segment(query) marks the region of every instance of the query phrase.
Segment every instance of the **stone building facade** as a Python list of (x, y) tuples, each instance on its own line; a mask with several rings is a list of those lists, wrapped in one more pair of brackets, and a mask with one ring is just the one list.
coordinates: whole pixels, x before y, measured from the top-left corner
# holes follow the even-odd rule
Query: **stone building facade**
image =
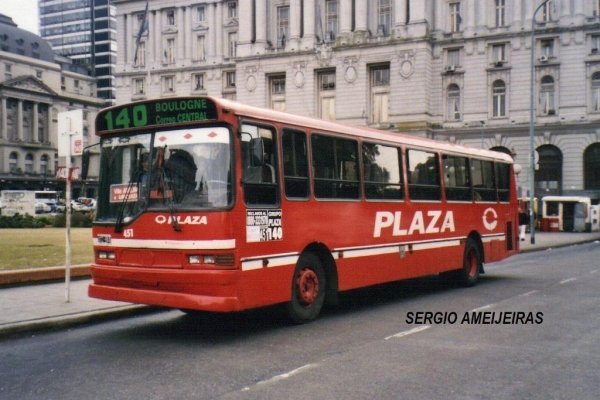
[(84, 145), (90, 144), (97, 140), (93, 136), (93, 123), (95, 115), (104, 102), (96, 97), (96, 86), (95, 79), (83, 73), (67, 59), (56, 57), (48, 43), (40, 37), (30, 32), (18, 28), (10, 18), (0, 13), (0, 189), (26, 189), (30, 190), (61, 189), (64, 185), (55, 179), (56, 166), (65, 164), (65, 160), (60, 160), (57, 154), (58, 132), (58, 113), (74, 109), (84, 109)]
[[(113, 0), (117, 10), (118, 41), (117, 102), (178, 95), (210, 95), (226, 97), (257, 106), (285, 110), (292, 113), (432, 137), (439, 140), (509, 152), (524, 169), (517, 179), (521, 188), (529, 187), (527, 168), (529, 164), (529, 139), (531, 30), (534, 11), (541, 1), (533, 0), (201, 0), (152, 0), (146, 14), (144, 0)], [(536, 108), (535, 146), (538, 154), (535, 175), (536, 195), (561, 194), (585, 194), (600, 199), (600, 6), (596, 0), (551, 0), (536, 14), (535, 27), (534, 97)]]

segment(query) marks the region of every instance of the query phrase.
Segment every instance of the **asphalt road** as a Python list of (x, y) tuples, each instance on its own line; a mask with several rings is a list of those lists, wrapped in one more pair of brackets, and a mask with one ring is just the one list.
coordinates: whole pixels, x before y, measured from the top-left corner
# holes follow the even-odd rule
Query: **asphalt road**
[[(487, 267), (487, 273), (478, 286), (466, 289), (447, 286), (432, 278), (392, 284), (344, 294), (341, 305), (327, 311), (314, 323), (298, 326), (284, 322), (276, 308), (226, 316), (210, 315), (192, 318), (178, 311), (172, 311), (0, 341), (0, 399), (401, 399), (599, 399), (600, 388), (600, 244), (596, 243), (567, 248), (520, 255)], [(414, 321), (426, 312), (440, 313), (449, 321)], [(469, 318), (481, 318), (480, 322), (468, 324), (463, 319), (466, 313)], [(490, 318), (501, 318), (487, 325)]]

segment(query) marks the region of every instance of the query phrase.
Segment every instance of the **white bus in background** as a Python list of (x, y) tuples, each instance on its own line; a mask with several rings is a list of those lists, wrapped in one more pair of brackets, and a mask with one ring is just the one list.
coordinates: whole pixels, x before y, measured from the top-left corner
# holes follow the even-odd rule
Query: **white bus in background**
[(37, 214), (51, 213), (57, 211), (58, 203), (58, 192), (54, 191), (41, 191), (19, 190), (3, 190), (0, 195), (0, 202), (2, 206), (2, 215), (11, 216), (18, 214), (24, 215), (28, 214), (33, 216)]
[(598, 230), (598, 206), (592, 206), (590, 197), (580, 196), (546, 196), (542, 198), (542, 218), (541, 225), (542, 231), (559, 232), (588, 232)]

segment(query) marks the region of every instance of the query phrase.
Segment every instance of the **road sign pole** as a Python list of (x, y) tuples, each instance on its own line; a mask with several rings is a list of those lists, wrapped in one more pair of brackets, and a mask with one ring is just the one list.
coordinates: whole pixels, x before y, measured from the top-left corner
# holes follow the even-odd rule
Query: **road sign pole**
[(71, 216), (72, 212), (71, 197), (71, 158), (70, 139), (66, 157), (66, 170), (65, 197), (66, 201), (65, 214), (66, 239), (65, 256), (65, 302), (70, 303), (70, 283), (71, 257), (72, 253), (71, 248)]

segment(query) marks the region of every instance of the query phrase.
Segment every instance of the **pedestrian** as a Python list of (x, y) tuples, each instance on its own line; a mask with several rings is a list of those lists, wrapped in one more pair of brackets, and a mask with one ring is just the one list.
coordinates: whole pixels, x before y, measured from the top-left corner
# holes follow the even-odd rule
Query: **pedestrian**
[(525, 241), (525, 237), (526, 229), (528, 222), (528, 214), (524, 211), (522, 207), (520, 205), (518, 213), (519, 233), (519, 237), (521, 241)]

